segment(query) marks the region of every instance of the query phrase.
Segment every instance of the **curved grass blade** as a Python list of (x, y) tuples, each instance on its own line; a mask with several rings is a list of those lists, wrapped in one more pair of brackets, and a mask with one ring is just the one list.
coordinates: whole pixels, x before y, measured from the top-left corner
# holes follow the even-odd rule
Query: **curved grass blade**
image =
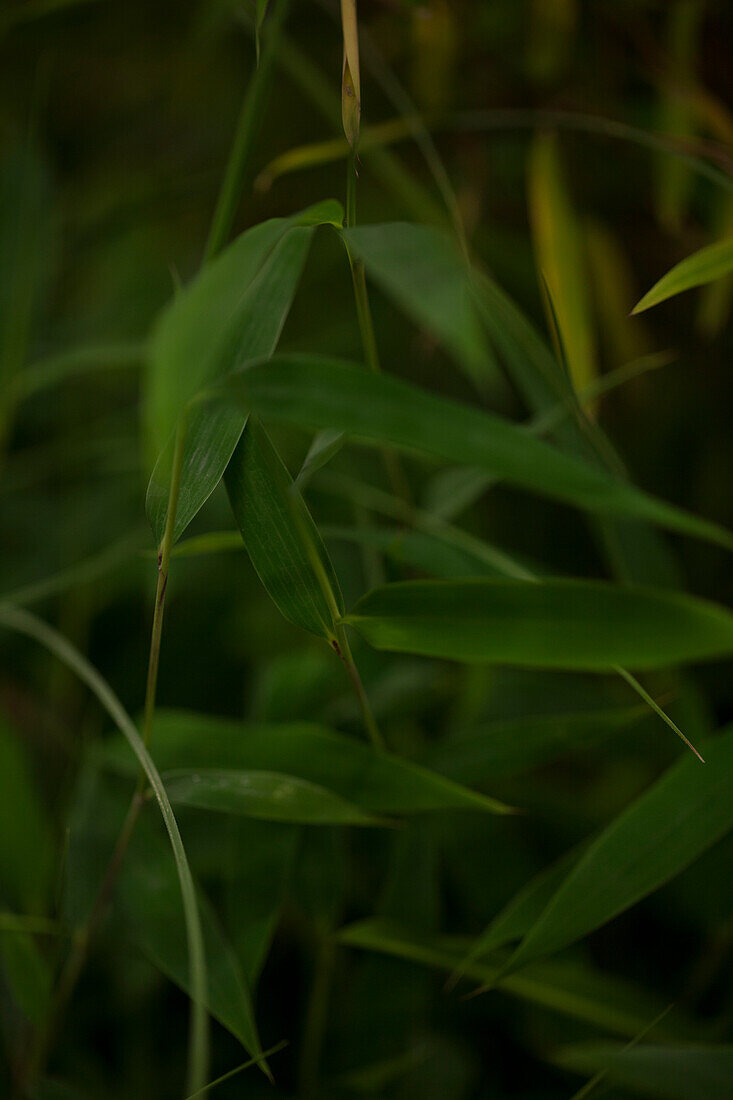
[(719, 606), (686, 595), (636, 587), (623, 587), (597, 581), (548, 579), (531, 583), (501, 579), (398, 582), (369, 592), (344, 619), (376, 648), (465, 661), (496, 662), (528, 667), (594, 671), (616, 671), (619, 665), (635, 668), (659, 668), (733, 653), (733, 616)]
[(733, 827), (733, 729), (729, 729), (707, 743), (707, 764), (702, 769), (689, 755), (681, 759), (601, 833), (578, 862), (509, 961), (507, 971), (514, 970), (539, 957), (561, 950), (604, 924), (678, 874)]
[[(372, 814), (383, 815), (417, 814), (441, 810), (467, 810), (509, 813), (511, 809), (501, 802), (469, 789), (419, 765), (374, 749), (354, 739), (315, 725), (304, 723), (270, 724), (251, 724), (187, 712), (163, 710), (156, 712), (153, 725), (157, 758), (162, 768), (200, 768), (269, 769), (300, 778), (328, 789)], [(121, 741), (112, 739), (104, 748), (103, 759), (116, 769), (130, 771), (130, 762)]]
[(276, 420), (307, 428), (340, 430), (374, 444), (390, 444), (399, 449), (423, 451), (456, 463), (483, 467), (516, 486), (599, 513), (643, 519), (733, 548), (733, 535), (716, 524), (694, 517), (641, 491), (606, 472), (528, 436), (522, 429), (495, 415), (439, 397), (396, 378), (366, 370), (342, 361), (309, 356), (277, 356), (266, 362), (257, 362), (229, 376), (220, 387), (247, 408)]
[(113, 720), (133, 751), (151, 786), (160, 809), (173, 852), (184, 909), (190, 966), (191, 994), (192, 998), (188, 1080), (190, 1088), (199, 1088), (206, 1081), (208, 1062), (208, 1026), (206, 1008), (206, 963), (203, 936), (192, 876), (176, 820), (158, 771), (135, 726), (112, 689), (81, 653), (51, 627), (30, 613), (6, 604), (0, 606), (0, 624), (32, 638), (48, 649), (73, 671), (89, 688)]
[[(225, 482), (231, 506), (253, 565), (270, 597), (284, 616), (291, 622), (325, 639), (331, 644), (335, 638), (335, 619), (343, 610), (343, 601), (337, 579), (321, 537), (300, 494), (294, 488), (290, 475), (257, 418), (251, 417), (225, 473)], [(320, 558), (330, 593), (328, 597), (312, 563), (301, 526)], [(297, 508), (298, 521), (292, 513)]]
[(387, 825), (381, 821), (329, 790), (301, 778), (276, 772), (226, 769), (181, 769), (165, 773), (166, 788), (173, 803), (264, 820), (306, 825)]
[(686, 290), (707, 284), (721, 278), (733, 272), (733, 238), (727, 238), (703, 248), (680, 262), (656, 283), (638, 303), (632, 312), (638, 314)]

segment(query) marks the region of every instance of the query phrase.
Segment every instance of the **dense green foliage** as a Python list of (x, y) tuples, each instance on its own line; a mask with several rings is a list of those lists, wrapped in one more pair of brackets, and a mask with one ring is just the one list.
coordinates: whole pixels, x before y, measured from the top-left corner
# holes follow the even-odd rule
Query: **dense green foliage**
[(121, 1100), (194, 1096), (491, 1100), (598, 1096), (717, 1100), (733, 1097), (733, 742), (729, 365), (733, 287), (733, 118), (724, 100), (733, 16), (716, 0), (492, 0), (371, 2), (258, 0), (116, 5), (101, 0), (15, 0), (0, 11), (0, 657), (0, 1094), (19, 1100)]

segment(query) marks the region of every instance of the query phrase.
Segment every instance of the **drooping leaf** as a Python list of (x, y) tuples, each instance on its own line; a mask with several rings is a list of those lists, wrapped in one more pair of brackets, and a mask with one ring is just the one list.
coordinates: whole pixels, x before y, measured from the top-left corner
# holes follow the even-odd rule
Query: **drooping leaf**
[(581, 229), (573, 209), (562, 165), (556, 135), (541, 133), (534, 137), (530, 155), (528, 187), (536, 264), (541, 277), (545, 280), (561, 334), (569, 372), (575, 387), (580, 389), (593, 381), (597, 373), (594, 327), (588, 292), (588, 278), (583, 250)]
[[(498, 978), (497, 989), (513, 997), (623, 1036), (634, 1037), (663, 1007), (636, 986), (574, 962), (551, 960), (536, 964), (521, 973)], [(364, 920), (344, 927), (339, 934), (339, 941), (345, 945), (395, 956), (435, 969), (456, 973), (465, 957), (468, 943), (463, 938), (440, 936), (421, 936), (380, 920)], [(473, 961), (466, 968), (466, 976), (485, 984), (497, 977), (502, 956), (498, 954), (495, 965)]]
[[(354, 739), (311, 724), (301, 723), (255, 725), (186, 712), (165, 710), (156, 712), (154, 727), (156, 759), (164, 769), (222, 767), (249, 769), (275, 769), (322, 786), (374, 814), (407, 814), (450, 809), (468, 809), (501, 812), (508, 809), (500, 803), (452, 782), (418, 765), (385, 753), (380, 753)], [(118, 738), (109, 742), (104, 751), (104, 760), (118, 768), (129, 769), (129, 761)]]
[(597, 837), (548, 903), (547, 907), (519, 945), (509, 964), (513, 970), (541, 956), (554, 953), (592, 932), (681, 872), (733, 827), (733, 730), (728, 730), (707, 743), (705, 766), (686, 754)]
[(556, 579), (528, 582), (500, 579), (452, 581), (405, 581), (378, 588), (362, 597), (344, 620), (376, 648), (465, 661), (484, 661), (533, 667), (610, 671), (621, 665), (631, 668), (658, 668), (733, 653), (733, 616), (721, 607), (686, 595), (595, 581)]
[[(151, 339), (144, 409), (146, 431), (154, 454), (159, 456), (149, 484), (146, 509), (159, 544), (164, 530), (174, 449), (172, 433), (189, 400), (201, 390), (251, 357), (270, 355), (275, 348), (295, 293), (316, 225), (341, 223), (340, 204), (328, 200), (287, 219), (272, 219), (245, 232), (185, 288), (162, 315)], [(179, 504), (176, 519), (177, 538), (217, 485), (240, 435), (246, 418), (239, 411), (212, 401), (196, 405), (188, 412)]]
[(342, 232), (349, 250), (364, 263), (367, 273), (414, 321), (447, 347), (479, 389), (484, 389), (496, 379), (496, 369), (491, 348), (485, 336), (473, 296), (470, 271), (447, 235), (436, 229), (430, 230), (404, 223), (352, 227)]
[(279, 773), (254, 770), (212, 769), (178, 770), (165, 773), (166, 788), (173, 803), (267, 820), (298, 824), (345, 825), (378, 825), (380, 821), (331, 791), (301, 778)]
[(678, 263), (652, 287), (634, 308), (633, 313), (640, 313), (686, 290), (712, 282), (733, 272), (733, 238), (727, 238), (723, 240), (707, 246)]
[(603, 514), (640, 518), (731, 547), (733, 536), (717, 525), (688, 514), (649, 495), (602, 470), (559, 451), (498, 416), (436, 396), (396, 378), (366, 370), (341, 361), (308, 356), (277, 356), (265, 363), (255, 363), (225, 380), (225, 389), (246, 408), (270, 418), (307, 428), (340, 430), (374, 444), (388, 443), (399, 449), (422, 451), (453, 462), (483, 467), (514, 485)]
[[(334, 616), (344, 610), (338, 582), (323, 542), (301, 495), (294, 487), (290, 475), (257, 418), (251, 417), (226, 471), (225, 482), (232, 509), (254, 567), (267, 591), (282, 614), (291, 622), (329, 641), (334, 638)], [(314, 554), (321, 560), (321, 575), (317, 572), (312, 558)]]
[(457, 545), (447, 537), (437, 533), (381, 527), (361, 528), (344, 528), (323, 524), (321, 532), (325, 539), (342, 540), (378, 548), (396, 563), (417, 568), (430, 575), (447, 578), (456, 578), (478, 576), (502, 576), (504, 572), (490, 561), (487, 555), (478, 552), (478, 548), (494, 549), (478, 542), (477, 552), (472, 553), (471, 536), (466, 536), (466, 545)]
[(611, 1043), (583, 1044), (561, 1048), (553, 1057), (553, 1061), (562, 1067), (575, 1072), (591, 1075), (602, 1071), (609, 1082), (630, 1090), (636, 1095), (666, 1100), (730, 1100), (733, 1077), (733, 1046), (725, 1045), (680, 1043), (673, 1045), (646, 1043), (625, 1048)]

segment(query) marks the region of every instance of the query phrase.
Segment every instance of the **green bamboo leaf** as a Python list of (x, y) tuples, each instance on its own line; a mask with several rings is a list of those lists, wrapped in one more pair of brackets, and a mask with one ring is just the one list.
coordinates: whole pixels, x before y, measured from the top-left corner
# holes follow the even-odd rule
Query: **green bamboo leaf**
[(679, 761), (598, 836), (558, 890), (510, 960), (509, 968), (513, 970), (539, 957), (557, 952), (604, 924), (680, 873), (733, 826), (733, 728), (708, 742), (705, 767), (688, 755)]
[(660, 667), (733, 654), (733, 616), (717, 605), (687, 595), (597, 581), (550, 579), (532, 583), (501, 579), (454, 581), (410, 581), (391, 584), (366, 594), (345, 618), (374, 648), (466, 661), (488, 661), (522, 666), (595, 671), (615, 671), (618, 665), (639, 669)]
[[(513, 997), (623, 1036), (633, 1037), (663, 1008), (638, 987), (576, 963), (559, 960), (537, 963), (520, 974), (501, 976), (495, 985), (498, 990)], [(338, 934), (339, 942), (347, 946), (394, 956), (434, 969), (455, 973), (465, 958), (468, 942), (462, 938), (442, 936), (422, 936), (387, 922), (369, 919), (344, 927)], [(494, 965), (473, 961), (466, 967), (466, 976), (486, 985), (497, 977), (501, 957), (499, 953)]]
[(363, 262), (368, 274), (414, 321), (446, 346), (480, 390), (496, 381), (497, 373), (493, 354), (486, 338), (474, 300), (469, 269), (447, 234), (435, 229), (425, 230), (405, 222), (353, 227), (342, 232), (349, 251)]
[(351, 542), (377, 548), (387, 555), (395, 563), (417, 568), (430, 575), (445, 578), (463, 578), (479, 576), (500, 576), (505, 574), (498, 564), (493, 564), (488, 556), (493, 548), (477, 541), (477, 551), (472, 553), (471, 536), (466, 536), (467, 546), (457, 545), (444, 535), (394, 528), (377, 527), (364, 529), (322, 525), (320, 529), (324, 538)]
[[(396, 815), (453, 809), (507, 812), (508, 806), (453, 782), (421, 766), (385, 753), (379, 753), (359, 741), (308, 723), (268, 724), (251, 724), (181, 711), (156, 711), (154, 722), (156, 758), (162, 768), (215, 768), (268, 769), (299, 777), (334, 792), (372, 814)], [(129, 771), (130, 763), (121, 740), (112, 738), (103, 749), (103, 760), (117, 769)]]
[(604, 514), (641, 518), (731, 547), (733, 536), (720, 526), (688, 514), (653, 497), (598, 468), (559, 451), (498, 416), (442, 398), (393, 377), (364, 370), (347, 362), (316, 357), (279, 355), (266, 362), (256, 362), (228, 377), (220, 390), (263, 416), (307, 428), (340, 430), (374, 444), (388, 443), (399, 449), (421, 451), (461, 464), (484, 467), (513, 485)]
[(634, 308), (633, 313), (640, 313), (686, 290), (712, 282), (733, 272), (733, 238), (727, 238), (701, 249), (676, 265), (653, 286)]
[[(161, 316), (151, 339), (144, 407), (145, 430), (157, 459), (148, 490), (146, 509), (159, 545), (165, 526), (173, 451), (172, 433), (189, 400), (200, 390), (254, 356), (269, 356), (274, 350), (292, 302), (308, 252), (314, 228), (321, 224), (340, 225), (341, 209), (337, 202), (326, 201), (287, 219), (272, 219), (245, 232), (183, 290)], [(218, 484), (244, 427), (245, 417), (237, 409), (209, 402), (189, 408), (175, 534), (178, 538)]]
[(598, 374), (594, 329), (588, 291), (588, 279), (580, 229), (571, 201), (561, 163), (556, 135), (538, 133), (532, 144), (529, 166), (529, 203), (537, 267), (546, 284), (557, 318), (570, 375), (576, 389), (591, 383)]
[[(253, 565), (269, 595), (283, 615), (291, 622), (331, 642), (334, 637), (334, 620), (343, 610), (343, 601), (337, 579), (321, 537), (299, 492), (295, 490), (290, 475), (257, 418), (252, 416), (226, 470), (225, 482), (231, 506)], [(322, 577), (317, 573), (312, 558), (314, 552), (321, 561)]]
[(329, 790), (301, 778), (274, 772), (247, 770), (205, 769), (184, 770), (180, 769), (165, 773), (166, 788), (173, 803), (266, 820), (300, 824), (345, 825), (372, 825), (385, 824)]
[(733, 1045), (689, 1044), (662, 1045), (655, 1043), (643, 1044), (627, 1048), (611, 1043), (581, 1044), (565, 1047), (555, 1053), (552, 1060), (560, 1066), (575, 1072), (589, 1075), (604, 1071), (606, 1080), (636, 1094), (665, 1100), (730, 1100), (733, 1077)]
[(31, 935), (23, 932), (6, 933), (0, 939), (0, 968), (4, 982), (7, 987), (13, 1001), (27, 1019), (37, 1027), (43, 1027), (52, 1003), (52, 987), (53, 977), (51, 968)]

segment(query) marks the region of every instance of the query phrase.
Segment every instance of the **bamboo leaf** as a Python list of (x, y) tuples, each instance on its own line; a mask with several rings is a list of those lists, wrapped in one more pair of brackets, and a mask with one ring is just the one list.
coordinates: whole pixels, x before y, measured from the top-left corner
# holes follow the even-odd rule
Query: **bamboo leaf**
[(325, 788), (297, 777), (274, 772), (249, 770), (201, 769), (189, 770), (182, 769), (165, 773), (166, 786), (173, 803), (267, 820), (298, 824), (345, 825), (369, 825), (386, 824)]
[(712, 282), (733, 272), (733, 238), (727, 238), (701, 249), (676, 265), (653, 286), (634, 308), (633, 314), (642, 312), (686, 290)]
[(518, 948), (507, 966), (513, 970), (539, 957), (556, 952), (595, 930), (681, 872), (733, 827), (733, 730), (729, 729), (707, 743), (705, 767), (688, 755), (681, 759), (600, 834), (568, 876)]
[[(300, 778), (328, 789), (372, 814), (396, 815), (453, 809), (508, 812), (508, 807), (493, 799), (473, 791), (419, 765), (385, 753), (379, 753), (361, 742), (318, 726), (305, 723), (269, 724), (251, 724), (181, 711), (156, 711), (154, 722), (156, 758), (163, 769), (183, 768), (190, 769), (223, 767), (241, 769), (269, 769)], [(103, 759), (116, 769), (129, 770), (129, 760), (121, 740), (113, 739), (105, 746)]]
[[(253, 356), (269, 356), (274, 350), (292, 302), (316, 224), (340, 224), (341, 207), (329, 200), (290, 218), (269, 220), (245, 232), (183, 290), (159, 319), (150, 344), (144, 414), (147, 435), (158, 457), (148, 488), (146, 510), (159, 545), (165, 526), (173, 451), (172, 432), (185, 407), (196, 393)], [(209, 401), (189, 409), (175, 534), (178, 538), (219, 482), (243, 429), (245, 418), (238, 410)]]
[(485, 390), (488, 384), (496, 380), (496, 369), (492, 352), (484, 333), (474, 300), (469, 269), (447, 234), (437, 230), (402, 223), (352, 227), (341, 233), (350, 251), (363, 262), (369, 276), (418, 324), (447, 347), (479, 389)]
[[(319, 533), (301, 496), (294, 488), (289, 473), (256, 417), (251, 417), (226, 471), (225, 481), (232, 509), (254, 567), (267, 591), (282, 614), (291, 622), (331, 642), (334, 637), (334, 618), (344, 610), (338, 581)], [(326, 592), (310, 555), (313, 551), (319, 556), (327, 586)]]
[(619, 664), (632, 668), (655, 668), (733, 654), (733, 617), (724, 608), (686, 595), (596, 581), (549, 579), (532, 583), (501, 579), (455, 581), (406, 581), (375, 589), (362, 598), (344, 619), (376, 648), (458, 660), (497, 662), (521, 666), (614, 672)]
[(277, 356), (267, 362), (257, 362), (227, 377), (220, 390), (263, 416), (313, 430), (330, 429), (343, 431), (373, 444), (387, 443), (399, 449), (421, 451), (454, 462), (483, 467), (516, 486), (599, 513), (640, 518), (732, 548), (733, 537), (727, 530), (660, 501), (602, 470), (559, 451), (498, 416), (442, 398), (393, 377), (371, 372), (342, 361), (309, 356)]
[(733, 1077), (733, 1045), (693, 1044), (660, 1045), (656, 1043), (642, 1044), (627, 1048), (611, 1043), (596, 1044), (580, 1044), (559, 1049), (552, 1058), (555, 1063), (574, 1072), (589, 1074), (604, 1071), (608, 1081), (641, 1096), (653, 1097), (661, 1100), (730, 1100)]

